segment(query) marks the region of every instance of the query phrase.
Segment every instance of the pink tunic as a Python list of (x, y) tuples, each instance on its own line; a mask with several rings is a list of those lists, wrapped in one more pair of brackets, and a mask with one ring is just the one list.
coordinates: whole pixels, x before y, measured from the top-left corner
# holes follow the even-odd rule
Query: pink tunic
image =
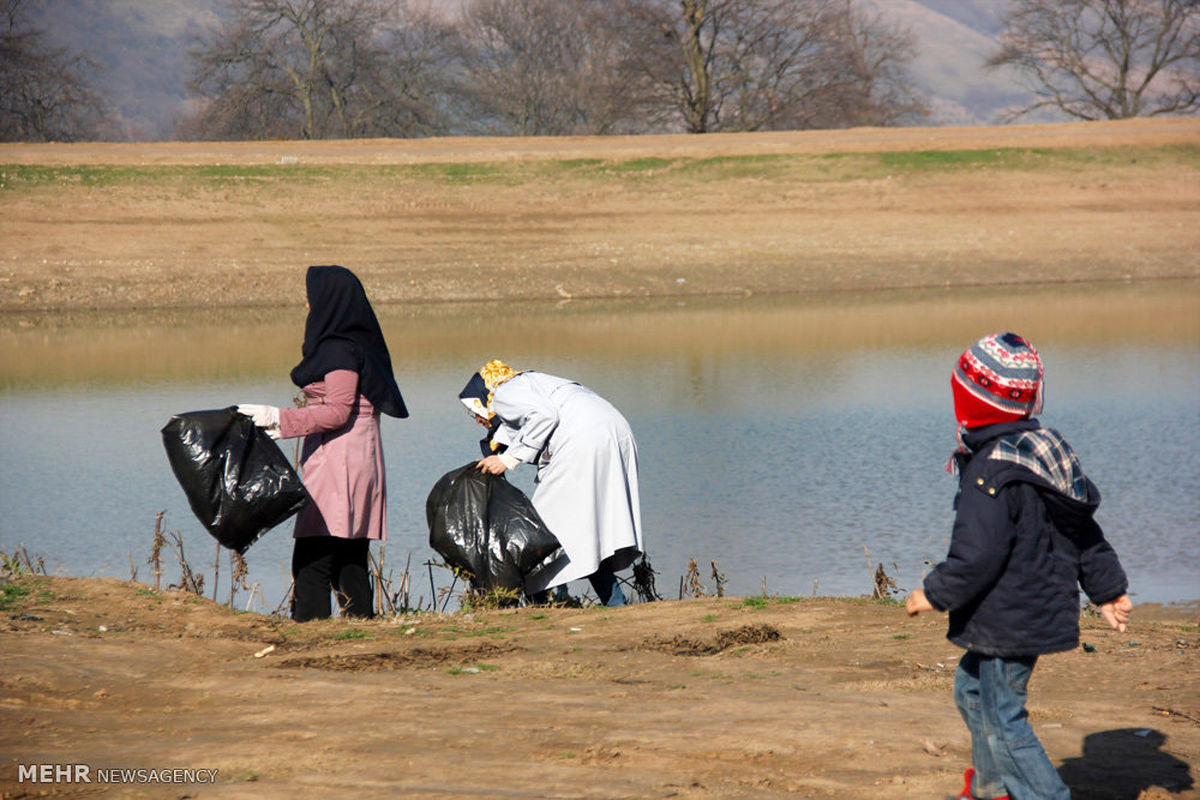
[(386, 486), (378, 412), (366, 397), (358, 394), (358, 373), (347, 370), (336, 370), (327, 374), (324, 381), (317, 381), (302, 388), (308, 402), (304, 408), (280, 408), (280, 427), (282, 439), (305, 435), (302, 451), (300, 473), (313, 502), (306, 505), (297, 516), (294, 537), (333, 536), (343, 538), (386, 539)]

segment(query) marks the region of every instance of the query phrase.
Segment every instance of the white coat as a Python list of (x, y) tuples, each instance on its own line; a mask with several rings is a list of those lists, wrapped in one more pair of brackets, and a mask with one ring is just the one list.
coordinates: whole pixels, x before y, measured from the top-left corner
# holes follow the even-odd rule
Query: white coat
[(502, 422), (492, 440), (507, 447), (506, 454), (537, 466), (537, 485), (531, 500), (536, 510), (563, 547), (566, 556), (540, 573), (526, 590), (532, 593), (591, 575), (605, 558), (614, 571), (628, 567), (643, 550), (638, 482), (637, 447), (628, 422), (609, 402), (579, 383), (537, 372), (524, 371), (496, 388), (492, 408)]

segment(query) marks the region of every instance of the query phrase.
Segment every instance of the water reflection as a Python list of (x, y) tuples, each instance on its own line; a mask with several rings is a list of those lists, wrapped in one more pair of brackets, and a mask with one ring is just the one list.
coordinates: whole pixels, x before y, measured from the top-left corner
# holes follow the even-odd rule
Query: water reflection
[[(870, 585), (864, 547), (908, 588), (945, 549), (954, 483), (941, 469), (953, 441), (948, 382), (953, 357), (981, 334), (1010, 327), (1029, 337), (1043, 353), (1048, 373), (1046, 423), (1062, 429), (1105, 494), (1100, 518), (1126, 562), (1141, 600), (1200, 599), (1200, 469), (1195, 460), (1200, 434), (1200, 283), (938, 292), (787, 298), (510, 305), (471, 304), (378, 309), (413, 418), (383, 422), (390, 482), (390, 562), (427, 559), (423, 498), (438, 476), (474, 456), (478, 432), (453, 400), (471, 371), (490, 358), (578, 378), (611, 399), (629, 417), (641, 444), (646, 539), (664, 593), (673, 596), (686, 559), (717, 560), (734, 593), (772, 592), (858, 594)], [(192, 517), (166, 463), (157, 431), (172, 413), (240, 402), (286, 403), (295, 392), (286, 375), (299, 356), (303, 309), (270, 309), (239, 312), (7, 317), (0, 320), (0, 509), (0, 550), (22, 542), (71, 574), (127, 575), (147, 554), (155, 512), (166, 509), (168, 527), (184, 533), (194, 561), (211, 561), (211, 542)], [(291, 539), (281, 528), (249, 551), (252, 574), (273, 601), (286, 589)]]

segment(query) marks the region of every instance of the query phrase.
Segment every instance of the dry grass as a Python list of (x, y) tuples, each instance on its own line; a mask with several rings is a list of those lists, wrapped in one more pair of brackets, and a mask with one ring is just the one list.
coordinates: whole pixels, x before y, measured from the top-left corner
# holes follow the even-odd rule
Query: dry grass
[(444, 301), (716, 296), (1197, 276), (1200, 232), (1200, 122), (1188, 119), (1113, 124), (593, 139), (32, 146), (0, 145), (6, 220), (0, 276), (0, 311), (302, 306), (302, 268), (311, 263), (343, 263), (359, 272), (377, 304)]

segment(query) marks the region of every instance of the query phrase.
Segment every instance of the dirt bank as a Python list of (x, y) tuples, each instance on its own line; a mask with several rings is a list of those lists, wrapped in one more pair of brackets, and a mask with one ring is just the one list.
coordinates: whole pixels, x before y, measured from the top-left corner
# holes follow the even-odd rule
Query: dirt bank
[(304, 265), (342, 262), (362, 275), (377, 302), (743, 294), (1200, 276), (1200, 119), (1190, 119), (997, 128), (865, 130), (699, 136), (319, 142), (0, 145), (0, 245), (0, 311), (301, 305)]
[(464, 137), (403, 140), (379, 139), (248, 142), (162, 142), (158, 143), (26, 144), (0, 143), (0, 163), (59, 165), (192, 165), (357, 164), (376, 165), (593, 159), (602, 158), (618, 161), (649, 158), (706, 158), (710, 157), (881, 152), (975, 150), (1003, 148), (1106, 148), (1153, 145), (1196, 144), (1200, 133), (1200, 120), (1193, 118), (1144, 118), (1112, 122), (960, 127), (867, 128), (730, 134), (580, 137)]
[[(944, 618), (907, 619), (899, 607), (852, 599), (713, 598), (608, 609), (525, 609), (297, 625), (284, 620), (235, 612), (194, 596), (114, 579), (27, 578), (3, 585), (0, 624), (0, 797), (166, 797), (691, 798), (925, 798), (949, 796), (969, 760), (968, 738), (949, 697), (957, 650), (944, 640)], [(1080, 800), (1193, 798), (1200, 745), (1200, 632), (1193, 611), (1183, 619), (1142, 607), (1126, 635), (1109, 631), (1095, 618), (1084, 619), (1084, 649), (1045, 658), (1034, 675), (1031, 721)], [(21, 767), (38, 764), (82, 764), (95, 779), (100, 769), (218, 770), (214, 784), (35, 784), (19, 781)]]

